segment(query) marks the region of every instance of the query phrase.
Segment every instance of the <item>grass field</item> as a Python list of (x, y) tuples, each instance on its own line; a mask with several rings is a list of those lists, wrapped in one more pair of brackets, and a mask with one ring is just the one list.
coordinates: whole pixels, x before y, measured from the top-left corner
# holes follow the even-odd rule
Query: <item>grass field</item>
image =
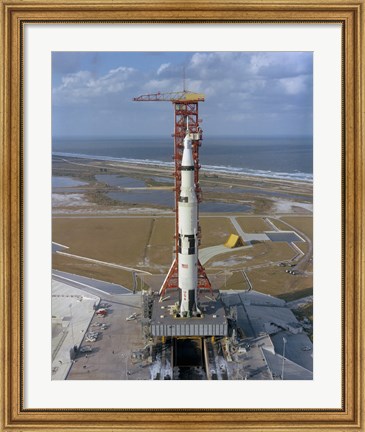
[[(305, 292), (307, 296), (313, 293), (313, 284), (312, 279), (306, 276), (299, 275), (295, 276), (289, 274), (285, 272), (285, 268), (276, 266), (268, 267), (259, 269), (255, 269), (247, 271), (248, 276), (255, 290), (268, 294), (280, 297), (288, 301), (297, 298), (303, 297), (302, 292)], [(300, 293), (298, 297), (294, 295)]]
[(202, 233), (201, 243), (201, 247), (208, 247), (223, 244), (226, 242), (230, 234), (237, 233), (235, 229), (228, 218), (224, 217), (208, 217), (200, 216), (200, 222)]
[(296, 246), (303, 252), (305, 253), (307, 252), (309, 248), (309, 244), (307, 242), (303, 243), (305, 242), (295, 242)]
[(286, 243), (261, 242), (254, 245), (250, 248), (238, 251), (234, 251), (216, 256), (209, 260), (206, 264), (206, 268), (218, 268), (222, 269), (226, 268), (230, 269), (245, 268), (270, 262), (274, 262), (291, 259), (295, 254), (292, 248)]
[(305, 234), (312, 240), (313, 240), (313, 219), (310, 215), (310, 217), (306, 217), (302, 216), (304, 217), (283, 217), (282, 219), (283, 221), (288, 223), (296, 228)]
[(265, 231), (268, 231), (272, 229), (264, 220), (263, 218), (257, 217), (238, 217), (236, 218), (243, 231), (249, 233), (261, 233)]
[(308, 287), (310, 288), (305, 288), (301, 290), (293, 290), (289, 292), (282, 294), (278, 295), (278, 297), (283, 299), (288, 302), (300, 299), (308, 296), (313, 295), (313, 287)]
[[(280, 230), (284, 231), (291, 230), (291, 228), (289, 228), (287, 224), (286, 224), (280, 220), (273, 217), (270, 217), (269, 220)], [(271, 228), (268, 230), (272, 230), (272, 226)]]
[(127, 288), (132, 289), (133, 287), (133, 277), (132, 273), (121, 269), (107, 267), (102, 265), (87, 262), (64, 256), (57, 254), (53, 254), (52, 261), (52, 268), (58, 270), (70, 273), (114, 283), (119, 284)]
[[(172, 261), (174, 245), (175, 221), (173, 217), (169, 218), (148, 217), (144, 218), (104, 218), (53, 218), (52, 241), (68, 246), (67, 253), (127, 266), (135, 267), (158, 272), (161, 267), (169, 267)], [(230, 233), (234, 231), (233, 227), (228, 219), (224, 217), (208, 218), (201, 217), (201, 221), (203, 237), (201, 248), (225, 243)]]
[(226, 283), (221, 287), (222, 291), (223, 289), (232, 290), (248, 290), (249, 286), (241, 271), (235, 271), (229, 278), (228, 277)]
[(130, 218), (110, 219), (106, 218), (58, 219), (53, 219), (53, 241), (68, 246), (68, 253), (113, 263), (129, 266), (145, 266), (146, 250), (152, 227), (152, 218), (134, 218)]
[(147, 256), (149, 268), (157, 266), (165, 266), (169, 267), (171, 265), (174, 246), (175, 221), (174, 218), (156, 218), (153, 223), (153, 227), (148, 247)]
[[(64, 252), (89, 258), (148, 271), (154, 274), (165, 274), (170, 266), (173, 258), (174, 238), (173, 240), (175, 222), (173, 217), (150, 217), (136, 218), (132, 217), (118, 218), (53, 218), (53, 241), (70, 247)], [(241, 251), (233, 250), (225, 254), (215, 256), (205, 266), (208, 272), (217, 273), (217, 283), (222, 284), (221, 289), (248, 289), (247, 284), (240, 271), (246, 269), (254, 289), (265, 293), (287, 297), (312, 291), (312, 278), (307, 275), (292, 276), (285, 273), (285, 268), (269, 264), (290, 259), (296, 254), (287, 243), (261, 242)], [(129, 288), (133, 288), (133, 277), (131, 272), (56, 254), (53, 254), (53, 268), (64, 271), (120, 284)], [(224, 243), (234, 228), (229, 219), (223, 216), (211, 217), (202, 217), (201, 218), (202, 232), (202, 248)], [(310, 234), (311, 217), (285, 218), (300, 229)], [(258, 229), (263, 219), (252, 217), (239, 217), (241, 225), (244, 229)], [(305, 243), (297, 243), (301, 250), (306, 251), (309, 246)], [(249, 270), (254, 265), (268, 265), (262, 268)], [(311, 263), (306, 270), (311, 271)]]

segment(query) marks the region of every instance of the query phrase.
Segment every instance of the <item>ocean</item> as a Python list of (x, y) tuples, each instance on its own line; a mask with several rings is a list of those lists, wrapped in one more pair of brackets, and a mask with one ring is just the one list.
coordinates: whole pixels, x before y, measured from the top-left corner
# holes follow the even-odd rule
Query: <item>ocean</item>
[[(254, 176), (298, 180), (313, 182), (313, 146), (311, 137), (204, 137), (200, 151), (200, 162), (203, 170), (219, 172), (234, 172)], [(60, 156), (68, 156), (106, 160), (119, 160), (129, 162), (154, 164), (172, 166), (173, 144), (172, 138), (149, 138), (144, 137), (134, 138), (106, 139), (60, 139), (54, 138), (52, 144), (53, 155)]]

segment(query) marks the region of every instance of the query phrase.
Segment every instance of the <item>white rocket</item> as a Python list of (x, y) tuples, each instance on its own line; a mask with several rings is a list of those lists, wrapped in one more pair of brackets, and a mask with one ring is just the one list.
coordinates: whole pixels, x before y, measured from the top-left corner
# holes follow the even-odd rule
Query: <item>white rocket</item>
[(192, 139), (187, 126), (186, 135), (184, 139), (184, 146), (181, 167), (181, 187), (178, 205), (178, 212), (179, 216), (178, 227), (178, 285), (181, 292), (180, 312), (181, 316), (191, 316), (196, 313), (200, 313), (197, 303), (198, 265), (198, 203), (194, 179), (194, 163), (192, 151)]

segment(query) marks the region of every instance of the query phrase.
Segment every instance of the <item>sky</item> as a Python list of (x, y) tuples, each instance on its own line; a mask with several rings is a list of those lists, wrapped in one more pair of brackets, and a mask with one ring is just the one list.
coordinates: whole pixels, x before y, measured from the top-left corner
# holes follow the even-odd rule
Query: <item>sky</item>
[(185, 89), (205, 94), (205, 102), (199, 103), (199, 112), (204, 136), (312, 136), (313, 124), (313, 57), (311, 52), (52, 52), (52, 135), (57, 138), (78, 137), (108, 137), (113, 138), (134, 136), (169, 137), (173, 131), (173, 108), (171, 102), (132, 102), (133, 97), (150, 93), (178, 91), (183, 90), (183, 78), (185, 69)]

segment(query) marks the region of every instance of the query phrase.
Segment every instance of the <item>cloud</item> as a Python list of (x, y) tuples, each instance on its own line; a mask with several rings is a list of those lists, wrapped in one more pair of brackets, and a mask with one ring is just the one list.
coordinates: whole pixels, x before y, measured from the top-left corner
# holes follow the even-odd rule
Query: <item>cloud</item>
[(312, 53), (300, 52), (273, 52), (269, 53), (265, 52), (266, 53), (255, 53), (251, 56), (250, 63), (250, 71), (257, 76), (269, 78), (283, 78), (292, 77), (300, 75), (311, 74), (312, 72)]
[[(283, 112), (289, 103), (293, 106), (295, 111), (312, 109), (312, 53), (289, 53), (223, 52), (213, 52), (211, 53), (195, 53), (191, 58), (187, 68), (187, 88), (196, 91), (204, 93), (211, 104), (217, 106), (218, 102), (223, 100), (227, 111), (238, 111), (232, 118), (248, 118), (247, 111), (252, 114), (269, 113), (273, 114)], [(167, 77), (169, 71), (165, 69), (164, 73)]]
[(163, 72), (165, 70), (169, 68), (171, 64), (169, 63), (164, 63), (158, 68), (157, 73), (157, 75), (161, 75)]
[(127, 88), (131, 86), (131, 80), (136, 72), (133, 68), (123, 67), (119, 67), (115, 69), (112, 69), (105, 75), (98, 78), (94, 77), (92, 73), (88, 71), (79, 71), (75, 73), (68, 74), (63, 77), (61, 85), (53, 89), (54, 104), (84, 104), (96, 99), (99, 97), (104, 97), (107, 95), (121, 93)]
[[(108, 70), (102, 69), (103, 53), (98, 54), (99, 74), (90, 62), (88, 67), (63, 74), (59, 84), (53, 88), (53, 104), (56, 115), (62, 112), (62, 122), (68, 121), (72, 128), (82, 128), (77, 122), (77, 108), (82, 109), (83, 124), (92, 124), (95, 130), (105, 130), (105, 133), (135, 133), (137, 127), (141, 132), (161, 135), (172, 133), (171, 108), (163, 104), (139, 104), (131, 102), (134, 96), (150, 93), (181, 91), (183, 86), (182, 77), (183, 65), (186, 71), (186, 89), (205, 94), (206, 102), (201, 104), (200, 111), (204, 121), (203, 126), (205, 133), (223, 133), (228, 130), (230, 134), (259, 133), (270, 133), (275, 118), (275, 129), (276, 133), (290, 134), (291, 130), (311, 133), (312, 129), (313, 92), (312, 63), (312, 54), (304, 52), (199, 52), (190, 54), (183, 53), (179, 56), (169, 57), (168, 53), (161, 54), (161, 61), (151, 70), (149, 57), (141, 53), (138, 61), (132, 67), (121, 64)], [(161, 118), (167, 118), (166, 122), (161, 123)]]
[(307, 82), (306, 77), (301, 75), (296, 77), (286, 78), (281, 79), (280, 82), (285, 92), (290, 95), (293, 95), (305, 92)]

